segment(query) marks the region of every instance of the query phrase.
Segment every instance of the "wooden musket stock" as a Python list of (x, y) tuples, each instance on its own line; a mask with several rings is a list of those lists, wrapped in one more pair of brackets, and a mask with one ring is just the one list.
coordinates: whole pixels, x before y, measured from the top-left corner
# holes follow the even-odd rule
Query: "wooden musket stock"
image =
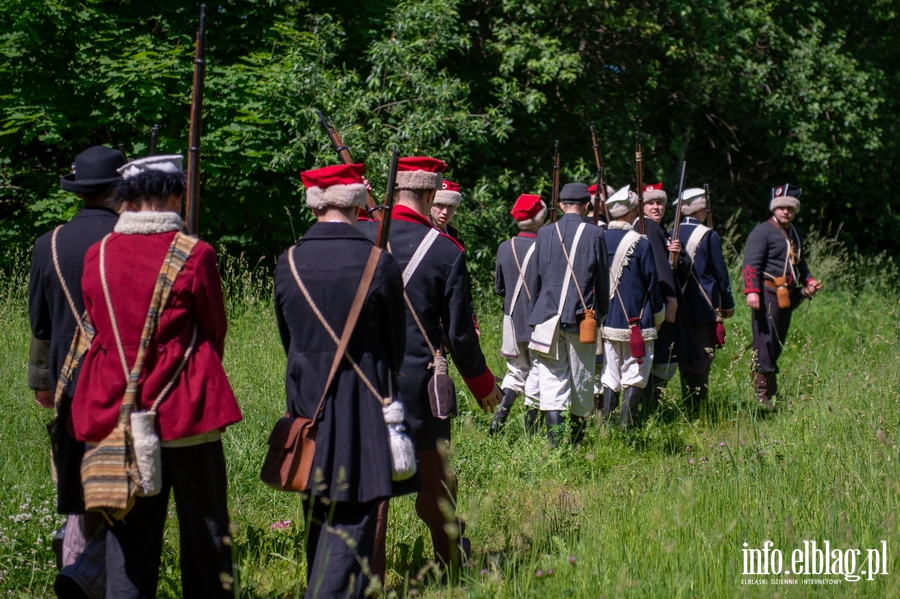
[(392, 152), (390, 167), (385, 200), (381, 207), (381, 213), (377, 236), (377, 247), (385, 249), (389, 240), (390, 228), (392, 218), (392, 209), (394, 205), (394, 197), (395, 187), (399, 158), (399, 152), (395, 147)]
[(193, 85), (190, 119), (190, 141), (187, 165), (186, 224), (188, 234), (197, 236), (199, 231), (199, 164), (201, 148), (202, 106), (204, 87), (206, 61), (205, 54), (205, 29), (206, 7), (204, 3), (201, 7), (199, 26), (196, 39), (196, 46), (194, 66)]
[(607, 200), (606, 185), (603, 166), (594, 124), (590, 127), (591, 132), (594, 156), (597, 169), (597, 189), (595, 195), (595, 202), (593, 218), (593, 224), (597, 225), (600, 211), (601, 199), (605, 211), (605, 205)]
[(550, 222), (556, 222), (558, 217), (559, 197), (559, 172), (560, 168), (559, 143), (557, 139), (554, 146), (554, 162), (552, 178), (551, 199), (551, 207)]
[[(322, 111), (316, 110), (320, 124), (331, 142), (340, 159), (343, 164), (354, 164), (349, 152), (349, 148), (343, 141), (339, 133), (333, 124), (329, 123)], [(370, 189), (367, 189), (367, 209), (372, 218), (379, 219), (380, 217), (378, 211), (372, 211), (378, 206), (371, 194)]]

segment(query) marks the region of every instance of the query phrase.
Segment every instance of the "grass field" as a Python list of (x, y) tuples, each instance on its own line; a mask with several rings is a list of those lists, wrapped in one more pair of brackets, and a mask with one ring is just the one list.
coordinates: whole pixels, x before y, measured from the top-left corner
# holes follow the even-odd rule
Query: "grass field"
[[(582, 448), (550, 449), (544, 438), (524, 435), (519, 405), (504, 436), (488, 437), (489, 417), (475, 411), (471, 398), (461, 393), (464, 412), (455, 422), (451, 457), (460, 477), (459, 507), (475, 552), (458, 585), (438, 586), (426, 575), (431, 543), (409, 497), (392, 501), (389, 536), (388, 592), (431, 597), (791, 597), (900, 596), (900, 451), (900, 309), (896, 265), (884, 258), (861, 260), (847, 255), (839, 246), (820, 237), (807, 247), (813, 270), (827, 286), (819, 298), (796, 311), (782, 366), (780, 412), (769, 416), (756, 411), (749, 381), (749, 311), (739, 298), (737, 316), (728, 323), (729, 341), (715, 360), (709, 404), (691, 420), (680, 411), (676, 380), (667, 392), (665, 410), (631, 434), (593, 425)], [(230, 321), (225, 364), (246, 419), (226, 434), (239, 597), (294, 597), (304, 591), (303, 525), (298, 497), (266, 489), (257, 479), (268, 431), (283, 408), (283, 355), (279, 346), (267, 283), (243, 274), (235, 262), (226, 265)], [(9, 597), (52, 597), (53, 562), (49, 539), (62, 519), (54, 513), (44, 426), (51, 414), (36, 406), (25, 384), (28, 335), (24, 263), (17, 271), (5, 273), (0, 292), (0, 589)], [(834, 566), (857, 573), (866, 568), (867, 550), (886, 548), (886, 564), (857, 582), (847, 575), (745, 575), (743, 549), (761, 549), (768, 540), (783, 556), (782, 570), (793, 570), (792, 553), (807, 541), (862, 553), (853, 565), (845, 552)], [(485, 295), (477, 300), (485, 350), (493, 372), (502, 372), (498, 299)], [(168, 527), (160, 597), (179, 597), (177, 530)], [(291, 520), (286, 529), (270, 530), (273, 522)]]

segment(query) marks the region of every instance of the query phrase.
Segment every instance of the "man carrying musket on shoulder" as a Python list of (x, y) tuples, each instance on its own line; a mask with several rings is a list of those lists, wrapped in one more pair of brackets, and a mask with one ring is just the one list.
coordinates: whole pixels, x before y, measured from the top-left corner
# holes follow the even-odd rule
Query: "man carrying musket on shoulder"
[(694, 188), (683, 191), (682, 197), (682, 220), (678, 233), (684, 251), (680, 257), (685, 261), (681, 283), (690, 319), (690, 334), (700, 350), (699, 358), (691, 359), (679, 359), (683, 394), (690, 399), (690, 404), (696, 407), (706, 399), (711, 365), (717, 347), (721, 347), (725, 341), (724, 320), (734, 315), (734, 301), (731, 290), (731, 284), (721, 245), (721, 238), (717, 232), (704, 225), (709, 207), (708, 198), (704, 189)]
[[(406, 311), (406, 346), (398, 386), (406, 407), (406, 417), (416, 448), (422, 488), (416, 499), (416, 512), (430, 529), (437, 562), (452, 569), (459, 563), (463, 524), (455, 515), (457, 480), (445, 454), (450, 441), (451, 427), (450, 417), (455, 411), (455, 394), (436, 382), (446, 379), (446, 358), (443, 354), (442, 336), (459, 372), (474, 397), (485, 412), (492, 412), (502, 397), (482, 353), (476, 328), (465, 253), (457, 241), (433, 227), (428, 218), (437, 190), (441, 189), (446, 162), (428, 157), (404, 157), (398, 163), (389, 249), (402, 270)], [(359, 224), (360, 230), (374, 241), (377, 234), (377, 222)], [(379, 521), (386, 517), (386, 513), (379, 513)]]
[(571, 441), (576, 444), (582, 440), (586, 424), (586, 417), (594, 408), (594, 381), (597, 329), (608, 311), (608, 284), (607, 255), (603, 230), (583, 220), (591, 197), (584, 183), (569, 183), (564, 186), (559, 196), (563, 214), (559, 221), (539, 229), (533, 259), (534, 281), (528, 280), (531, 291), (536, 299), (528, 323), (533, 329), (529, 348), (535, 352), (535, 371), (538, 377), (541, 410), (545, 415), (549, 440), (555, 447), (561, 442), (559, 429), (567, 410), (573, 421)]
[[(532, 355), (528, 347), (531, 331), (528, 321), (536, 296), (529, 283), (529, 276), (536, 268), (533, 257), (538, 230), (543, 226), (547, 216), (547, 207), (538, 194), (523, 194), (517, 200), (510, 212), (520, 229), (518, 236), (501, 243), (498, 247), (495, 276), (495, 291), (504, 298), (504, 309), (501, 352), (506, 359), (508, 371), (502, 382), (503, 399), (496, 412), (490, 428), (491, 433), (497, 432), (502, 428), (517, 397), (524, 394), (526, 407), (525, 424), (526, 430), (535, 431), (540, 410), (537, 376), (530, 376), (532, 369)], [(535, 277), (531, 277), (532, 285)]]
[(756, 227), (748, 237), (744, 258), (743, 274), (747, 304), (752, 308), (753, 349), (755, 354), (753, 369), (754, 381), (757, 398), (763, 407), (772, 408), (771, 397), (777, 395), (777, 362), (785, 342), (790, 325), (792, 310), (806, 298), (811, 298), (823, 287), (810, 273), (802, 254), (802, 245), (799, 233), (791, 224), (800, 208), (799, 197), (802, 191), (799, 187), (785, 184), (772, 189), (770, 206), (773, 216)]
[[(393, 454), (391, 438), (404, 421), (404, 398), (397, 391), (397, 376), (405, 354), (406, 326), (400, 265), (388, 252), (373, 247), (373, 242), (357, 228), (358, 210), (366, 204), (363, 164), (341, 164), (300, 173), (306, 192), (306, 202), (317, 220), (302, 238), (279, 257), (275, 274), (275, 312), (281, 340), (287, 357), (286, 385), (288, 414), (295, 417), (318, 418), (313, 468), (315, 481), (302, 505), (310, 528), (306, 542), (308, 597), (364, 597), (368, 586), (362, 563), (373, 560), (378, 506), (388, 498), (417, 491), (420, 483), (410, 470), (397, 474), (398, 464), (415, 463), (412, 448), (399, 459)], [(344, 355), (335, 357), (338, 345), (330, 333), (343, 336), (345, 327), (351, 327)], [(360, 307), (354, 306), (354, 298), (361, 294), (364, 301)]]

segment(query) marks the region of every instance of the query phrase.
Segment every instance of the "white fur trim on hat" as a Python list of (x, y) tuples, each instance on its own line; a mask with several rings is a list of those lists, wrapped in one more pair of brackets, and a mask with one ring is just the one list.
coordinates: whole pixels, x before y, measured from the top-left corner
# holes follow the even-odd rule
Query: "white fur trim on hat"
[(121, 214), (114, 228), (114, 232), (124, 234), (137, 234), (146, 235), (164, 233), (174, 231), (182, 231), (184, 227), (184, 222), (178, 213), (166, 211), (154, 211), (126, 211)]
[(770, 211), (774, 211), (776, 208), (783, 207), (793, 208), (795, 211), (799, 211), (800, 205), (799, 199), (792, 196), (778, 196), (780, 197), (773, 198), (770, 203)]
[(660, 189), (651, 189), (653, 190), (645, 191), (643, 194), (644, 201), (650, 201), (661, 200), (666, 203), (667, 199), (667, 195), (665, 191)]
[(621, 218), (637, 207), (638, 201), (637, 196), (630, 191), (629, 186), (625, 186), (609, 197), (606, 204), (608, 213), (611, 218)]
[(443, 174), (421, 170), (414, 171), (401, 171), (397, 172), (396, 177), (395, 189), (402, 190), (441, 190), (443, 179)]
[(366, 205), (367, 198), (365, 185), (361, 183), (356, 184), (338, 185), (333, 185), (324, 189), (317, 187), (311, 187), (306, 190), (306, 204), (310, 207), (316, 209), (324, 209), (328, 207), (342, 208), (357, 207), (362, 207)]
[(541, 200), (542, 208), (534, 217), (520, 221), (517, 221), (517, 224), (522, 231), (530, 228), (536, 224), (542, 224), (545, 222), (547, 215), (547, 205)]
[(694, 199), (689, 204), (688, 201), (683, 201), (681, 212), (683, 216), (691, 216), (702, 210), (707, 208), (707, 202), (705, 197), (701, 196)]
[(434, 202), (435, 205), (444, 206), (452, 206), (457, 207), (460, 205), (462, 197), (460, 192), (448, 190), (438, 189), (435, 195)]
[(142, 172), (153, 170), (165, 172), (183, 172), (183, 155), (154, 155), (137, 159), (127, 163), (116, 170), (125, 179), (132, 177)]
[(687, 216), (695, 214), (708, 206), (705, 189), (700, 188), (692, 188), (685, 190), (682, 194), (682, 207), (681, 211), (682, 215)]

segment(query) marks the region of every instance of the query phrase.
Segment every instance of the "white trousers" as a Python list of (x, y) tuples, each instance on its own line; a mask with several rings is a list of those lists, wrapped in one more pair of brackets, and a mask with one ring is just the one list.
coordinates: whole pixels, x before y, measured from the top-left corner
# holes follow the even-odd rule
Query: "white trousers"
[(582, 417), (590, 413), (594, 406), (594, 376), (596, 353), (596, 343), (588, 344), (580, 343), (578, 331), (571, 333), (558, 329), (555, 342), (558, 350), (558, 360), (533, 351), (536, 376), (539, 386), (540, 410), (545, 411), (560, 411), (569, 410), (573, 416)]
[(620, 392), (622, 388), (631, 386), (645, 389), (652, 369), (654, 340), (645, 340), (646, 355), (640, 364), (631, 354), (629, 341), (616, 341), (604, 340), (605, 359), (603, 373), (601, 379), (602, 384), (615, 392)]
[(525, 407), (539, 407), (539, 389), (538, 378), (534, 371), (532, 355), (527, 342), (518, 342), (517, 346), (518, 355), (514, 358), (506, 357), (507, 372), (501, 384), (501, 389), (507, 389), (515, 391), (518, 396), (525, 396)]

